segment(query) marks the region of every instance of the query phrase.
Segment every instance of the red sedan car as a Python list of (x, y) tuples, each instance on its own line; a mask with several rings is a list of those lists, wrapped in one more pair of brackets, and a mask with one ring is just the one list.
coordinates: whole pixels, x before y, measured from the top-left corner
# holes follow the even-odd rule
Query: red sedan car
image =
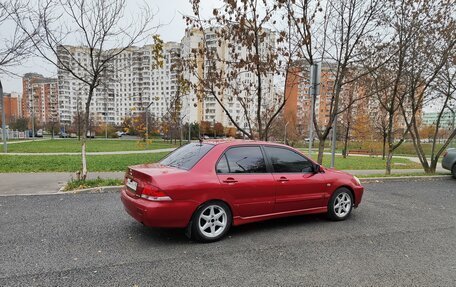
[(146, 164), (131, 167), (127, 170), (124, 187), (121, 192), (121, 198), (126, 211), (135, 219), (147, 226), (160, 227), (187, 228), (187, 235), (197, 241), (216, 241), (226, 235), (231, 226), (281, 217), (315, 213), (327, 213), (332, 220), (344, 220), (349, 216), (353, 208), (360, 204), (363, 193), (363, 188), (358, 179), (349, 174), (320, 166), (296, 150), (288, 146), (266, 142), (252, 141), (221, 141), (215, 142), (191, 143), (181, 147), (170, 154), (158, 164)]

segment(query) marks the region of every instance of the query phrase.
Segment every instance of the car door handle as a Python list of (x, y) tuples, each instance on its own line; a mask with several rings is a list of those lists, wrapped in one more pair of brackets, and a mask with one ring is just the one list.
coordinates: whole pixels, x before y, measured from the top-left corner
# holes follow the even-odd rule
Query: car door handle
[(235, 183), (238, 181), (233, 178), (229, 177), (230, 178), (226, 178), (226, 179), (222, 181), (225, 183)]
[(282, 176), (283, 177), (280, 177), (277, 181), (281, 182), (285, 182), (289, 181), (287, 178)]

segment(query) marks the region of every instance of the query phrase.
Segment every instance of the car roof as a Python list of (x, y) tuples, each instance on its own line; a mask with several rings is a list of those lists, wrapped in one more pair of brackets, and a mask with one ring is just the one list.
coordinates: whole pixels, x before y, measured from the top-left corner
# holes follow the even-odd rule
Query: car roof
[(290, 147), (286, 145), (273, 142), (262, 141), (254, 140), (231, 139), (216, 139), (214, 140), (203, 140), (202, 143), (204, 143), (216, 145), (230, 146), (243, 145), (273, 145), (277, 146)]

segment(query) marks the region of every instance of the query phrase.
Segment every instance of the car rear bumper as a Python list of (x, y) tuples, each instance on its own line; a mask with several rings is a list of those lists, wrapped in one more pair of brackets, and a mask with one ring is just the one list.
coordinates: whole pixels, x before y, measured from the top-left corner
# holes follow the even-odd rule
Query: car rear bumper
[(364, 191), (364, 187), (362, 186), (357, 186), (353, 187), (353, 189), (355, 198), (354, 207), (358, 207), (358, 206), (361, 202)]
[(190, 201), (167, 201), (158, 202), (150, 201), (140, 198), (128, 195), (126, 189), (122, 187), (121, 194), (121, 200), (127, 213), (135, 219), (147, 226), (154, 227), (182, 228), (186, 227), (198, 205), (196, 202)]

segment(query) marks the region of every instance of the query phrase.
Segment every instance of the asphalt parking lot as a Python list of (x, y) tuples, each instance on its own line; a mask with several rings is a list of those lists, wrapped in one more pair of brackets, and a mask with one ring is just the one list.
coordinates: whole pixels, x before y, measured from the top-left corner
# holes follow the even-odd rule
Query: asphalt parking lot
[(12, 196), (0, 197), (0, 286), (248, 286), (333, 285), (344, 286), (386, 286), (413, 285), (454, 286), (456, 281), (456, 179), (433, 180), (366, 184), (366, 193), (361, 205), (346, 222), (329, 222), (322, 216), (304, 216), (268, 221), (234, 228), (226, 239), (213, 244), (199, 244), (189, 241), (180, 230), (165, 230), (146, 228), (133, 220), (124, 212), (117, 193), (62, 195)]

